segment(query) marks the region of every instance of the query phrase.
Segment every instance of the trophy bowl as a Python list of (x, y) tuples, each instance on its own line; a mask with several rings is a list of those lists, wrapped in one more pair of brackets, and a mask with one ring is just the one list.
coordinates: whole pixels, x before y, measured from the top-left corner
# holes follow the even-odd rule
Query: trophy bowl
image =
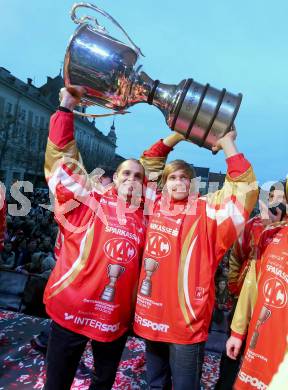
[[(219, 90), (207, 84), (202, 84), (190, 78), (184, 79), (177, 85), (165, 84), (151, 78), (143, 71), (139, 61), (142, 53), (119, 23), (105, 11), (90, 3), (77, 3), (72, 7), (71, 17), (74, 22), (79, 25), (71, 38), (67, 48), (64, 63), (64, 78), (65, 86), (80, 85), (87, 90), (80, 103), (85, 106), (98, 105), (115, 111), (111, 114), (97, 115), (81, 113), (77, 114), (88, 116), (105, 116), (117, 113), (125, 113), (127, 108), (139, 103), (146, 103), (156, 106), (163, 114), (167, 124), (171, 129), (180, 133), (188, 140), (200, 146), (211, 150), (216, 141), (230, 131), (241, 103), (242, 95), (230, 93), (225, 89)], [(76, 10), (81, 7), (88, 8), (103, 15), (115, 24), (126, 37), (129, 43), (123, 42), (111, 36), (107, 30), (99, 24), (96, 18), (90, 16), (76, 17)]]

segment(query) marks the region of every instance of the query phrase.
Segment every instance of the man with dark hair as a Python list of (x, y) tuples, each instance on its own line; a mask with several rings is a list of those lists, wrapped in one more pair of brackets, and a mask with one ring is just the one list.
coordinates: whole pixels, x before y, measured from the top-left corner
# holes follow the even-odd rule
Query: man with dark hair
[(0, 268), (3, 269), (8, 270), (12, 270), (15, 266), (15, 254), (12, 249), (13, 249), (12, 243), (8, 240), (5, 240), (3, 252), (0, 252)]
[[(55, 218), (59, 226), (61, 241), (57, 240), (57, 259), (55, 267), (48, 281), (44, 297), (47, 312), (53, 320), (47, 354), (47, 373), (46, 390), (61, 390), (70, 389), (80, 358), (89, 339), (92, 339), (95, 372), (90, 389), (111, 389), (132, 320), (140, 267), (140, 261), (145, 239), (145, 220), (143, 216), (142, 197), (142, 186), (145, 172), (139, 161), (132, 159), (124, 161), (113, 175), (113, 186), (104, 193), (99, 193), (82, 166), (82, 161), (74, 137), (74, 129), (73, 108), (77, 105), (84, 90), (80, 87), (61, 89), (60, 98), (61, 104), (58, 110), (51, 118), (49, 137), (47, 145), (45, 165), (45, 174), (51, 191), (55, 197)], [(168, 152), (162, 158), (158, 158), (159, 169), (163, 168), (167, 155), (171, 148), (162, 146)]]

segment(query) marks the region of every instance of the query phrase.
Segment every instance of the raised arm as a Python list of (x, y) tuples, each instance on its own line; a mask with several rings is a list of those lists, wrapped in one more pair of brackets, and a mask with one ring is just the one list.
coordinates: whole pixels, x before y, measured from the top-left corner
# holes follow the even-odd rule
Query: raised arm
[(206, 198), (206, 209), (208, 232), (208, 236), (213, 242), (214, 253), (218, 262), (235, 241), (242, 231), (257, 200), (258, 188), (254, 173), (250, 163), (245, 159), (244, 155), (239, 153), (234, 142), (236, 135), (236, 131), (232, 131), (219, 140), (215, 146), (214, 151), (222, 149), (226, 155), (227, 169), (227, 174), (223, 188), (217, 192), (208, 194)]
[(83, 163), (74, 138), (74, 117), (72, 111), (75, 106), (79, 103), (80, 98), (84, 91), (83, 87), (76, 87), (69, 90), (63, 88), (60, 92), (60, 106), (56, 113), (52, 115), (50, 122), (49, 133), (45, 157), (45, 176), (51, 191), (57, 198), (59, 202), (79, 196), (85, 196), (87, 192), (87, 175), (83, 166)]
[(140, 159), (140, 161), (143, 166), (145, 170), (146, 179), (149, 181), (155, 181), (159, 182), (161, 178), (162, 174), (168, 155), (179, 142), (186, 139), (180, 134), (173, 131), (170, 135), (165, 138), (158, 141), (145, 151), (144, 152)]

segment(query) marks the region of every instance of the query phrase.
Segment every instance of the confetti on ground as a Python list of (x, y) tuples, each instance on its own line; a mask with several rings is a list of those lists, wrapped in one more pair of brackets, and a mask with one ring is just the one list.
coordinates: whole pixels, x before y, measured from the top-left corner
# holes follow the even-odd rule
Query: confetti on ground
[[(50, 320), (46, 319), (28, 316), (20, 313), (0, 311), (0, 390), (18, 390), (43, 389), (45, 381), (45, 358), (43, 354), (34, 350), (29, 343), (31, 339), (42, 331), (49, 328)], [(113, 390), (142, 390), (147, 389), (145, 374), (146, 369), (144, 343), (141, 339), (130, 337), (127, 342), (117, 374)], [(88, 343), (77, 371), (76, 377), (71, 388), (73, 390), (87, 390), (89, 386), (93, 367), (93, 359), (90, 342)], [(202, 386), (203, 390), (213, 390), (218, 377), (219, 371), (220, 354), (214, 354), (209, 352), (205, 356), (202, 379)]]

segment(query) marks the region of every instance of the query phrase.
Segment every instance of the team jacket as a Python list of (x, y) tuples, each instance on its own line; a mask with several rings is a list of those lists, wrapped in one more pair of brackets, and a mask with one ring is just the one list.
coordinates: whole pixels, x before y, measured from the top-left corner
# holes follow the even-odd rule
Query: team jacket
[(60, 228), (56, 248), (56, 265), (48, 281), (44, 296), (47, 312), (54, 321), (68, 329), (99, 341), (111, 341), (118, 338), (127, 331), (133, 318), (141, 257), (144, 245), (145, 225), (142, 208), (138, 208), (134, 213), (119, 216), (119, 201), (116, 190), (112, 189), (103, 195), (98, 194), (91, 185), (82, 165), (82, 161), (73, 134), (73, 113), (57, 111), (51, 118), (45, 163), (45, 175), (50, 189), (55, 196), (55, 218)]
[(236, 390), (261, 389), (267, 389), (270, 382), (284, 356), (287, 346), (288, 312), (288, 223), (284, 222), (270, 225), (262, 233), (258, 246), (257, 260), (252, 261), (250, 269), (245, 279), (238, 302), (231, 326), (232, 333), (235, 337), (244, 338), (249, 324), (246, 348), (241, 368), (234, 387)]
[[(166, 204), (161, 195), (157, 195), (153, 205), (153, 211), (150, 215), (139, 283), (134, 324), (134, 331), (139, 335), (149, 340), (182, 344), (198, 343), (207, 339), (208, 329), (214, 304), (214, 275), (218, 264), (226, 251), (232, 244), (240, 233), (249, 217), (257, 198), (257, 188), (253, 171), (250, 165), (241, 153), (227, 160), (228, 172), (223, 190), (196, 199), (193, 195), (184, 201)], [(145, 152), (142, 158), (143, 165), (152, 169), (151, 158), (155, 158), (155, 146)]]
[(229, 263), (228, 286), (230, 292), (235, 296), (239, 296), (244, 280), (250, 265), (251, 260), (256, 258), (255, 251), (259, 241), (261, 234), (264, 230), (265, 226), (262, 219), (260, 214), (249, 220), (246, 225), (244, 230), (239, 237), (235, 242), (232, 248), (231, 253), (229, 259)]

